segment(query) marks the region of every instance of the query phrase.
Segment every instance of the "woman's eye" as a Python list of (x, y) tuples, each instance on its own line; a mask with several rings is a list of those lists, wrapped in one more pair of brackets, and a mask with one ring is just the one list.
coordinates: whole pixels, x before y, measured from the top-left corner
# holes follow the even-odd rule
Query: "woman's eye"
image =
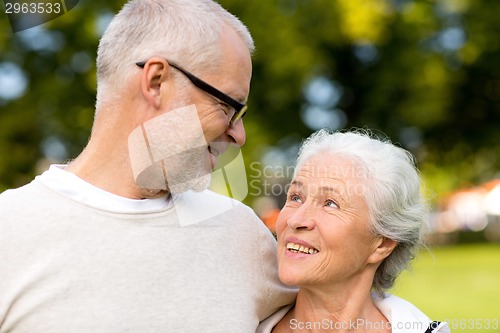
[(339, 208), (339, 205), (332, 200), (326, 200), (325, 205), (326, 207), (335, 208)]
[(293, 194), (289, 196), (289, 200), (292, 202), (298, 202), (298, 203), (302, 202), (302, 200), (300, 196), (295, 194)]

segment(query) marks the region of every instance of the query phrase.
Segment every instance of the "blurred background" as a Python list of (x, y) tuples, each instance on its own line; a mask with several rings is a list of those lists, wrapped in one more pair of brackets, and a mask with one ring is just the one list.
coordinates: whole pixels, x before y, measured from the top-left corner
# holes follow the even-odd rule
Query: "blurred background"
[[(388, 137), (415, 155), (425, 183), (425, 193), (432, 205), (430, 248), (417, 257), (413, 271), (403, 275), (393, 292), (414, 302), (433, 318), (449, 320), (454, 332), (500, 331), (500, 145), (500, 0), (252, 0), (219, 0), (221, 4), (242, 19), (253, 34), (256, 44), (249, 110), (245, 120), (248, 140), (242, 151), (247, 172), (248, 194), (244, 201), (253, 207), (272, 231), (279, 207), (283, 204), (298, 148), (302, 140), (316, 130), (325, 127), (334, 130), (356, 127), (369, 128), (378, 135)], [(75, 158), (86, 144), (92, 124), (95, 98), (95, 57), (98, 40), (112, 16), (123, 4), (124, 0), (82, 0), (67, 13), (43, 25), (14, 33), (4, 10), (0, 13), (0, 191), (24, 185), (52, 164)]]

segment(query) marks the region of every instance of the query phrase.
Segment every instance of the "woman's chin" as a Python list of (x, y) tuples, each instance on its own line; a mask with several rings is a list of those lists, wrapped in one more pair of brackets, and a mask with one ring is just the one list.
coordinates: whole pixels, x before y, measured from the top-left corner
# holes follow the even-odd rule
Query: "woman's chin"
[(282, 283), (288, 286), (296, 286), (300, 285), (303, 280), (303, 277), (293, 272), (280, 269), (279, 272), (279, 278)]

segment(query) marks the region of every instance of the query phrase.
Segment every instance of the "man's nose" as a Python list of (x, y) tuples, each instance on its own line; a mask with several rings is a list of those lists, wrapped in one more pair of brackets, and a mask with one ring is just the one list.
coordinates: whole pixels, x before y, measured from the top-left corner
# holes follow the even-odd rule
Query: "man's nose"
[(231, 137), (234, 142), (235, 143), (239, 146), (243, 146), (246, 140), (246, 134), (242, 119), (235, 124), (231, 126), (229, 126), (226, 132), (229, 137)]

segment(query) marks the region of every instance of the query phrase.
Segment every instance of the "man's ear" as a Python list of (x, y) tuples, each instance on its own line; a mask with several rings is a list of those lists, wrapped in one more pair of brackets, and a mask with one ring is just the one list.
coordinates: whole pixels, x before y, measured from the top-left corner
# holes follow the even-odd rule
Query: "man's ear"
[(156, 109), (160, 108), (161, 102), (161, 95), (162, 93), (161, 88), (167, 79), (169, 74), (170, 67), (167, 62), (163, 59), (158, 57), (153, 57), (148, 60), (144, 66), (142, 75), (141, 76), (141, 90), (143, 95), (148, 102)]
[(384, 237), (379, 237), (375, 243), (376, 247), (372, 253), (368, 258), (367, 262), (369, 263), (376, 264), (380, 263), (391, 254), (398, 244), (397, 242), (391, 239)]

